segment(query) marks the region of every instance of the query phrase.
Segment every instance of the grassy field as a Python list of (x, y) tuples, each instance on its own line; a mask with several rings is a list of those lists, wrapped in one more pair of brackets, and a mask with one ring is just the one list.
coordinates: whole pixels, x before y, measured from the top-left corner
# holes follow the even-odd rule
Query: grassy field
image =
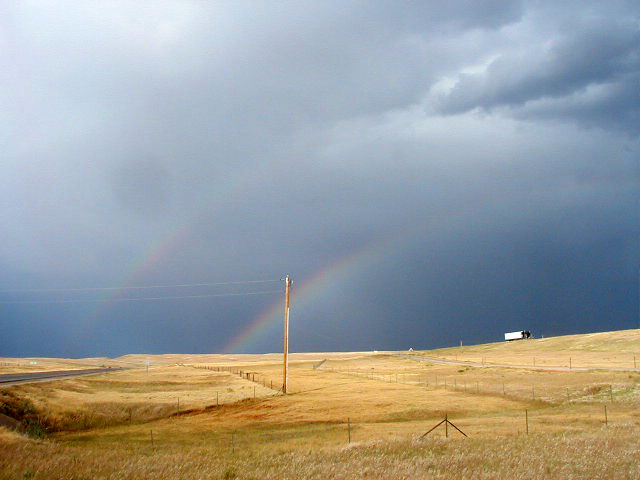
[(64, 359), (50, 358), (10, 358), (0, 357), (0, 374), (7, 374), (29, 372), (37, 372), (63, 370), (74, 370), (100, 367), (109, 365), (117, 366), (107, 358)]
[[(627, 356), (638, 353), (640, 330), (464, 347), (412, 354), (464, 360), (485, 356), (485, 368), (425, 363), (388, 353), (292, 354), (288, 395), (281, 395), (281, 355), (198, 355), (128, 356), (117, 360), (140, 366), (150, 359), (153, 366), (87, 377), (7, 388), (0, 398), (8, 402), (28, 401), (43, 430), (30, 436), (0, 429), (0, 478), (182, 478), (186, 479), (233, 478), (492, 478), (551, 479), (569, 478), (640, 479), (640, 371), (615, 371)], [(598, 353), (604, 363), (589, 371), (547, 371), (494, 367), (491, 363), (518, 365), (529, 354), (550, 365), (568, 352), (578, 364), (596, 361)], [(443, 425), (422, 439), (423, 434), (446, 416), (469, 437), (449, 426), (447, 438)]]
[(551, 366), (601, 368), (640, 368), (640, 330), (627, 330), (623, 335), (619, 332), (603, 332), (587, 334), (535, 339), (513, 342), (505, 342), (440, 349), (428, 351), (429, 355), (452, 360), (519, 365), (538, 366)]

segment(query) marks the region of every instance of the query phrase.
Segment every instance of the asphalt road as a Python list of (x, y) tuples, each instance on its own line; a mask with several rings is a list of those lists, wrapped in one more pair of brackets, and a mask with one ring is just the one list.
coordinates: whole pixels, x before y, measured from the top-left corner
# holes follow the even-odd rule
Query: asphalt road
[(55, 380), (55, 379), (81, 376), (122, 370), (122, 368), (93, 368), (95, 369), (71, 370), (66, 370), (56, 371), (4, 374), (0, 375), (0, 385), (4, 386), (8, 385), (30, 383)]
[(521, 369), (536, 370), (559, 371), (582, 371), (599, 370), (622, 371), (638, 371), (639, 369), (615, 367), (574, 367), (570, 368), (566, 366), (543, 366), (521, 365), (486, 363), (450, 360), (432, 357), (414, 355), (396, 354), (395, 356), (409, 359), (417, 361), (441, 364), (457, 365), (475, 367), (497, 367)]

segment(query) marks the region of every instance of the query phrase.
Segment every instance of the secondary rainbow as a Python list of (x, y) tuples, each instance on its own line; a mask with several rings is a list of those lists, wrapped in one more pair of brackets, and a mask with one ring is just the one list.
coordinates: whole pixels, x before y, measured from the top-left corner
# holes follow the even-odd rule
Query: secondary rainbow
[(142, 255), (135, 257), (128, 265), (120, 281), (115, 284), (121, 288), (108, 291), (99, 306), (94, 312), (92, 317), (97, 321), (111, 305), (110, 301), (119, 298), (123, 290), (127, 287), (132, 287), (143, 280), (144, 276), (150, 272), (155, 266), (165, 259), (174, 251), (182, 245), (186, 245), (188, 240), (192, 237), (196, 227), (203, 219), (208, 218), (215, 214), (215, 209), (212, 205), (220, 208), (228, 202), (229, 198), (251, 189), (253, 183), (259, 181), (260, 172), (251, 171), (228, 178), (218, 184), (218, 188), (212, 189), (210, 195), (201, 202), (199, 207), (194, 208), (192, 213), (170, 228), (156, 241), (151, 243)]

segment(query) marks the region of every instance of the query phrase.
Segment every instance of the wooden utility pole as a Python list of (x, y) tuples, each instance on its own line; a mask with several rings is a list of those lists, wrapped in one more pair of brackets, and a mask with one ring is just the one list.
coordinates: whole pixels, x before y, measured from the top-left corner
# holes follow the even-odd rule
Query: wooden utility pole
[(286, 394), (287, 392), (288, 374), (288, 343), (289, 321), (290, 297), (290, 292), (291, 280), (288, 274), (285, 279), (285, 306), (284, 329), (284, 351), (283, 384), (283, 393)]

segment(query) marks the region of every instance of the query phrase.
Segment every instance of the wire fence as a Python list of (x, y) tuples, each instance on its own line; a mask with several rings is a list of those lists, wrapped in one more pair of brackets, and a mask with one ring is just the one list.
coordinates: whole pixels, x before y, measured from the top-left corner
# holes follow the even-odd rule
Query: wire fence
[(552, 386), (547, 383), (533, 383), (502, 381), (487, 381), (463, 379), (453, 375), (440, 375), (429, 373), (392, 373), (364, 372), (359, 370), (337, 369), (332, 367), (320, 366), (317, 370), (361, 378), (366, 380), (415, 386), (429, 390), (443, 390), (468, 394), (487, 395), (502, 397), (518, 400), (527, 400), (552, 404), (560, 402), (577, 402), (597, 400), (607, 400), (612, 402), (619, 398), (625, 398), (640, 393), (640, 388), (637, 382), (633, 380), (626, 382), (601, 382), (577, 387), (566, 385)]
[[(406, 421), (400, 430), (396, 422), (392, 425), (370, 421), (359, 421), (349, 418), (338, 420), (316, 421), (302, 425), (255, 425), (236, 429), (228, 428), (210, 433), (206, 440), (222, 450), (245, 451), (258, 447), (271, 448), (276, 444), (284, 445), (289, 444), (298, 448), (318, 448), (329, 446), (347, 445), (351, 443), (374, 441), (389, 437), (389, 433), (393, 434), (392, 438), (401, 440), (422, 441), (434, 436), (445, 437), (457, 436), (461, 440), (474, 437), (492, 436), (524, 436), (544, 434), (557, 434), (561, 432), (581, 432), (604, 433), (611, 429), (615, 432), (627, 431), (638, 432), (638, 425), (608, 405), (604, 404), (597, 408), (593, 406), (587, 409), (578, 405), (573, 414), (579, 419), (568, 422), (556, 417), (551, 417), (541, 410), (523, 409), (517, 412), (511, 412), (508, 418), (488, 418), (483, 416), (457, 415), (436, 412), (427, 418), (416, 421)], [(166, 430), (167, 435), (166, 440), (159, 431), (154, 431), (154, 447), (163, 444), (170, 446), (175, 440), (171, 432)]]

